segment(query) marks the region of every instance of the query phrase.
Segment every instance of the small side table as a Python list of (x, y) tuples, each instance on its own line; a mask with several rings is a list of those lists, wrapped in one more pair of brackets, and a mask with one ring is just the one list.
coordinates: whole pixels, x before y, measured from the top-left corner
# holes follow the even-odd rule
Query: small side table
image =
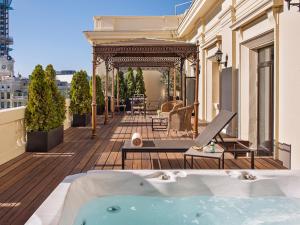
[(151, 117), (152, 123), (151, 122), (152, 127), (152, 131), (159, 130), (166, 130), (168, 126), (168, 117), (162, 116), (153, 116)]
[(219, 170), (220, 169), (225, 169), (223, 168), (224, 164), (224, 150), (221, 146), (217, 145), (215, 145), (215, 152), (213, 153), (202, 151), (194, 149), (191, 147), (188, 151), (184, 153), (184, 169), (186, 169), (186, 166), (187, 156), (190, 156), (191, 158), (191, 167), (193, 170), (194, 158), (194, 157), (207, 158), (218, 159)]

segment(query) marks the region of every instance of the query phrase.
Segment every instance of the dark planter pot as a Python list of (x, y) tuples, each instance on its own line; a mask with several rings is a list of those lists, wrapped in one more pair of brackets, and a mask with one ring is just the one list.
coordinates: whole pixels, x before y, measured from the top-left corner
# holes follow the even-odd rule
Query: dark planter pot
[(104, 112), (104, 106), (100, 105), (102, 106), (98, 105), (97, 106), (97, 115), (102, 115)]
[(90, 114), (86, 114), (82, 115), (74, 114), (73, 117), (72, 127), (85, 127), (90, 124), (90, 120), (91, 120)]
[(112, 97), (108, 96), (108, 111), (111, 112), (111, 98)]
[(125, 103), (126, 107), (126, 111), (131, 111), (131, 102), (129, 98), (126, 98)]
[(43, 131), (27, 132), (27, 140), (26, 151), (29, 152), (47, 152), (51, 149), (63, 142), (64, 136), (64, 131), (63, 126), (59, 126), (61, 127), (55, 128), (47, 132)]

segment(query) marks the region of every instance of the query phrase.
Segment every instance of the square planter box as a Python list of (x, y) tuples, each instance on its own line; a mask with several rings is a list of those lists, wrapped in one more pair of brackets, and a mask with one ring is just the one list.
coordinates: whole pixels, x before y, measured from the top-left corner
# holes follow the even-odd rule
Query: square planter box
[(64, 131), (63, 126), (59, 126), (61, 127), (55, 128), (47, 132), (41, 131), (31, 132), (27, 132), (27, 140), (26, 151), (29, 152), (47, 152), (51, 149), (63, 142), (64, 136)]
[(85, 127), (90, 124), (91, 117), (90, 114), (81, 115), (75, 114), (74, 113), (73, 118), (72, 127)]

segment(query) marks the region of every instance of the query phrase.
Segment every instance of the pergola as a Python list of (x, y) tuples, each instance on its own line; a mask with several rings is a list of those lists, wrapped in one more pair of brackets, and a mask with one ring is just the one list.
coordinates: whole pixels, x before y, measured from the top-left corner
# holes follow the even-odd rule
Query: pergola
[[(173, 98), (176, 98), (176, 70), (179, 69), (181, 76), (181, 82), (183, 77), (182, 73), (184, 62), (187, 60), (196, 65), (195, 78), (195, 95), (194, 110), (195, 114), (194, 127), (194, 136), (198, 136), (198, 120), (199, 102), (198, 98), (199, 82), (199, 45), (180, 41), (163, 40), (142, 38), (132, 40), (115, 42), (111, 43), (99, 44), (93, 46), (93, 74), (92, 111), (92, 136), (96, 136), (96, 69), (101, 63), (105, 63), (106, 72), (105, 81), (105, 125), (108, 121), (108, 80), (109, 72), (113, 70), (112, 77), (112, 109), (114, 109), (114, 70), (117, 69), (117, 75), (120, 67), (143, 67), (166, 68), (170, 71), (170, 69), (174, 68), (174, 87)], [(117, 105), (119, 102), (119, 85), (117, 85)]]

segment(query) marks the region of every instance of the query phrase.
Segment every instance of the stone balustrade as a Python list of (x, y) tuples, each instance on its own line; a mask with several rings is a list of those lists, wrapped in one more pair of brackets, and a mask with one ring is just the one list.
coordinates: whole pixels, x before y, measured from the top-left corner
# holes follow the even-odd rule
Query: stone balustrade
[[(16, 108), (12, 108), (8, 109), (0, 110), (0, 165), (16, 157), (25, 152), (26, 143), (26, 139), (25, 120), (24, 121), (25, 111), (26, 107), (18, 107)], [(70, 100), (66, 98), (66, 118), (64, 122), (64, 130), (68, 129), (71, 125), (72, 117), (69, 111)]]
[(24, 121), (25, 107), (20, 107), (16, 108), (6, 109), (0, 111), (0, 165), (12, 159), (25, 152), (26, 140), (26, 136), (25, 125)]

